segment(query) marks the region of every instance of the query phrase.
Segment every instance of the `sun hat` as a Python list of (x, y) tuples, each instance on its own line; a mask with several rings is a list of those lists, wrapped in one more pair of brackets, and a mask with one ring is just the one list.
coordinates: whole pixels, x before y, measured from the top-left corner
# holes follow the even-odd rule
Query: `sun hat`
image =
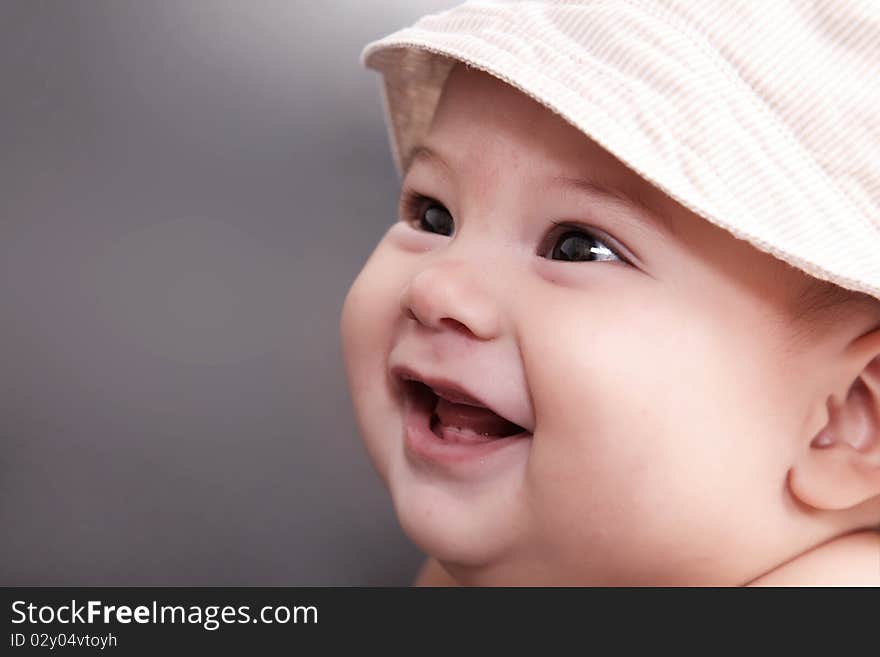
[(735, 236), (817, 278), (880, 298), (880, 2), (840, 0), (560, 0), (543, 2), (477, 1), (419, 19), (415, 24), (368, 44), (360, 55), (362, 64), (382, 74), (382, 92), (392, 153), (398, 172), (404, 172), (411, 152), (428, 130), (446, 77), (458, 61), (496, 76), (554, 111), (682, 205)]

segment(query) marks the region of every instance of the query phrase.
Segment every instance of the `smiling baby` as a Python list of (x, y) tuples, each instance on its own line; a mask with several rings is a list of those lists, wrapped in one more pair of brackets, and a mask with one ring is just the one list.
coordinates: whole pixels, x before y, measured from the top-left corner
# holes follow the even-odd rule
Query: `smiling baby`
[[(366, 62), (384, 73), (394, 156), (403, 175), (399, 219), (389, 227), (350, 289), (341, 312), (342, 343), (355, 416), (370, 457), (387, 487), (403, 530), (430, 558), (417, 583), (477, 585), (880, 585), (880, 268), (867, 256), (880, 249), (880, 177), (853, 116), (850, 134), (819, 110), (806, 138), (789, 106), (798, 105), (794, 68), (785, 79), (765, 57), (777, 34), (730, 46), (748, 16), (707, 3), (639, 2), (477, 2), (438, 14), (368, 47)], [(793, 4), (787, 30), (811, 53), (811, 37), (826, 38), (820, 4)], [(816, 72), (838, 56), (832, 45), (802, 62)], [(834, 76), (859, 75), (858, 46), (838, 31), (853, 65)]]

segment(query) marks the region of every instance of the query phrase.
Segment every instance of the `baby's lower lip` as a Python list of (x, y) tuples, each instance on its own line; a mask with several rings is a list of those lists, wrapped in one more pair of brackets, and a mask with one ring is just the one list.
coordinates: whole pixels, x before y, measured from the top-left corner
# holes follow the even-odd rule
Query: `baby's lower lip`
[[(455, 431), (436, 426), (437, 433), (432, 429), (433, 401), (430, 397), (416, 395), (407, 398), (404, 409), (404, 446), (407, 456), (415, 462), (449, 466), (483, 460), (516, 444), (522, 443), (531, 437), (531, 433), (520, 433), (515, 435), (495, 438), (490, 437), (458, 435)], [(447, 439), (442, 438), (438, 433), (445, 434)]]

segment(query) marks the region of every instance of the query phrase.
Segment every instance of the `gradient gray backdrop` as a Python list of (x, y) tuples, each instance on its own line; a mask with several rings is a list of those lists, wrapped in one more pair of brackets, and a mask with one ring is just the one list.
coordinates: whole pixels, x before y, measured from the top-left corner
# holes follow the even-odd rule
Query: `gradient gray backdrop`
[(0, 585), (380, 585), (409, 583), (422, 557), (401, 533), (387, 496), (358, 439), (342, 367), (338, 330), (339, 311), (347, 288), (396, 212), (397, 179), (389, 152), (376, 73), (362, 69), (357, 58), (365, 43), (458, 2), (421, 0), (308, 2), (295, 0), (0, 0), (0, 537)]

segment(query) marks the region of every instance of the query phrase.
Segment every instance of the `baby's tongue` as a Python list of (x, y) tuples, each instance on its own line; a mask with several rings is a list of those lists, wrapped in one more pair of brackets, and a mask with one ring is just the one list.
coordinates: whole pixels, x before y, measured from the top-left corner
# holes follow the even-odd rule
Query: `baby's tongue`
[(465, 430), (469, 430), (479, 435), (501, 437), (519, 433), (522, 429), (518, 426), (499, 416), (489, 409), (451, 402), (439, 397), (435, 411), (441, 423), (449, 427), (459, 427)]

